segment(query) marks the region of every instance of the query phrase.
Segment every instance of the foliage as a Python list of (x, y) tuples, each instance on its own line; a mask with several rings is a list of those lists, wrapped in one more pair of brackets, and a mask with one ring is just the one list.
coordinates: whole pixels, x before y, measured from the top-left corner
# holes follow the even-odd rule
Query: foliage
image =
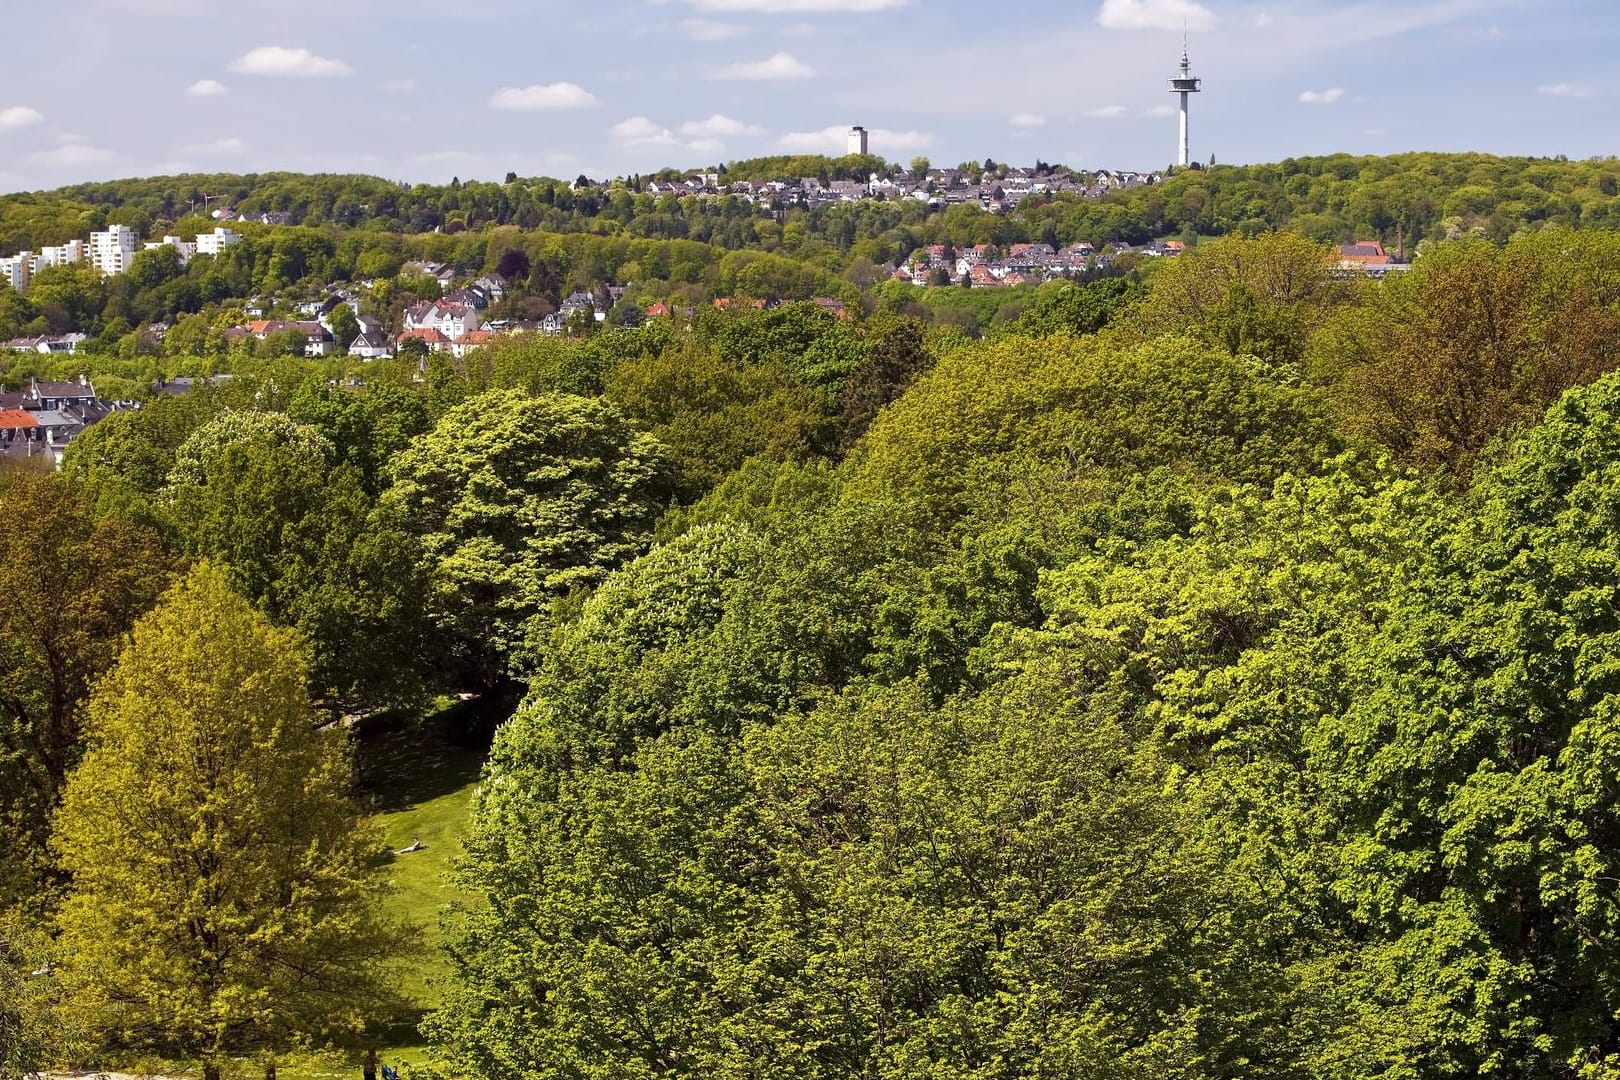
[(74, 883), (59, 915), (64, 977), (75, 1012), (104, 1037), (200, 1058), (212, 1079), (225, 1053), (242, 1048), (285, 1049), (296, 1040), (353, 1031), (387, 1001), (386, 961), (405, 945), (401, 932), (378, 917), (377, 837), (361, 826), (347, 797), (348, 761), (339, 732), (314, 728), (296, 635), (271, 626), (230, 590), (224, 574), (202, 563), (137, 624), (129, 646), (91, 699), (91, 748), (69, 782), (52, 840)]
[(384, 505), (394, 521), (419, 540), (430, 583), (431, 613), (481, 678), (494, 679), (509, 662), (523, 662), (525, 640), (538, 640), (550, 605), (573, 590), (589, 587), (643, 546), (668, 493), (666, 453), (656, 441), (629, 428), (617, 410), (605, 402), (557, 394), (534, 396), (499, 389), (477, 396), (448, 411), (431, 431), (393, 460)]
[(1465, 474), (1497, 433), (1537, 416), (1566, 389), (1590, 381), (1620, 364), (1620, 293), (1616, 293), (1615, 272), (1620, 246), (1612, 237), (1552, 236), (1498, 250), (1481, 243), (1450, 245), (1426, 255), (1407, 276), (1382, 286), (1364, 305), (1345, 311), (1322, 336), (1323, 375), (1341, 371), (1344, 426), (1416, 466)]
[(0, 655), (0, 887), (0, 911), (19, 901), (39, 902), (48, 877), (45, 844), (49, 818), (82, 751), (83, 708), (93, 682), (112, 664), (120, 649), (122, 636), (165, 587), (171, 566), (157, 536), (148, 529), (116, 519), (95, 517), (90, 493), (55, 475), (16, 477), (0, 494), (0, 505), (10, 523), (0, 540)]
[(421, 612), (426, 583), (418, 569), (419, 554), (412, 536), (373, 514), (374, 500), (366, 490), (365, 459), (358, 466), (338, 461), (338, 449), (323, 434), (280, 413), (227, 411), (193, 434), (178, 450), (163, 496), (182, 548), (192, 556), (214, 560), (228, 570), (234, 586), (279, 624), (299, 627), (310, 649), (313, 683), (330, 703), (352, 708), (413, 702), (429, 667), (428, 629)]
[(1103, 337), (1076, 339), (1060, 335), (1046, 338), (1010, 338), (950, 354), (880, 418), (852, 457), (851, 489), (883, 495), (909, 505), (932, 520), (947, 522), (972, 512), (981, 497), (1004, 508), (1006, 495), (997, 489), (1032, 469), (1077, 478), (1119, 478), (1163, 464), (1259, 483), (1286, 469), (1307, 468), (1332, 450), (1333, 434), (1303, 394), (1255, 376), (1240, 362), (1186, 340), (1167, 338), (1133, 348)]

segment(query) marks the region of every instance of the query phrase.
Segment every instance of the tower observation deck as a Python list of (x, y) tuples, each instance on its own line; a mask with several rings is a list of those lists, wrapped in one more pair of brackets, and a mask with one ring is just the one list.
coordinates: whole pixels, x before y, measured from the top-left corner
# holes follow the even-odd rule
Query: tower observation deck
[(1170, 92), (1179, 95), (1179, 128), (1180, 132), (1178, 164), (1183, 167), (1188, 166), (1190, 159), (1189, 126), (1189, 95), (1201, 91), (1201, 79), (1192, 75), (1185, 42), (1178, 76), (1170, 80)]

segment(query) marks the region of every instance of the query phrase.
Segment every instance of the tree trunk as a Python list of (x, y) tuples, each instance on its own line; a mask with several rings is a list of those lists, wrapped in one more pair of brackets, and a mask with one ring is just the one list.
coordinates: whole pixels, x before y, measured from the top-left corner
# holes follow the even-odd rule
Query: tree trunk
[(216, 1060), (210, 1058), (203, 1062), (203, 1080), (221, 1080), (221, 1070), (219, 1064)]
[(371, 1048), (367, 1050), (363, 1069), (363, 1080), (377, 1080), (377, 1052), (375, 1048)]

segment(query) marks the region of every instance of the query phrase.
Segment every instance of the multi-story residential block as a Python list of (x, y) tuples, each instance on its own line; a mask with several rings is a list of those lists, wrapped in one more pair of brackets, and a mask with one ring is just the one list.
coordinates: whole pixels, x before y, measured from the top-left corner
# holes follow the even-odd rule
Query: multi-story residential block
[(31, 279), (33, 256), (28, 252), (22, 252), (17, 255), (7, 258), (0, 258), (0, 283), (4, 283), (14, 290), (20, 292), (26, 289)]
[(194, 253), (200, 255), (220, 256), (229, 248), (241, 242), (243, 237), (227, 227), (216, 227), (212, 233), (197, 235)]
[(115, 224), (104, 231), (91, 233), (89, 244), (91, 264), (103, 274), (121, 274), (126, 272), (139, 248), (138, 236), (130, 226)]
[(197, 245), (192, 242), (181, 240), (178, 236), (166, 235), (159, 241), (150, 241), (145, 243), (144, 248), (149, 251), (166, 246), (173, 246), (179, 254), (179, 262), (182, 267), (188, 265), (197, 250)]
[(60, 246), (44, 246), (37, 257), (36, 271), (39, 266), (58, 266), (74, 264), (83, 261), (87, 254), (87, 245), (83, 239), (73, 239)]

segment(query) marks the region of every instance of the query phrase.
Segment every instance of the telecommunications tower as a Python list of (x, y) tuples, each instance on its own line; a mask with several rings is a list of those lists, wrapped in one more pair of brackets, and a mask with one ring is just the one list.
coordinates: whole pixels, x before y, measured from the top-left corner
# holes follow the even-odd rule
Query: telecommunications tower
[(1170, 79), (1170, 92), (1178, 94), (1180, 99), (1179, 118), (1180, 135), (1178, 164), (1184, 168), (1190, 164), (1189, 122), (1189, 95), (1200, 92), (1200, 79), (1191, 75), (1185, 38), (1179, 76)]

